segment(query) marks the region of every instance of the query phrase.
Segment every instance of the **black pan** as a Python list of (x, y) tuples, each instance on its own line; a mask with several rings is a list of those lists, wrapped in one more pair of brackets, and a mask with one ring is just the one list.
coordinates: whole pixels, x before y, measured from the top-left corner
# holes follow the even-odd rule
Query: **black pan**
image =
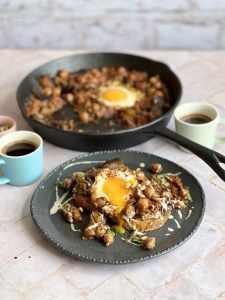
[[(180, 80), (170, 69), (166, 64), (143, 57), (128, 54), (114, 53), (86, 53), (88, 54), (75, 55), (61, 58), (50, 62), (37, 68), (24, 79), (19, 86), (17, 92), (17, 100), (22, 113), (24, 117), (34, 130), (42, 136), (46, 140), (56, 145), (69, 149), (88, 152), (99, 150), (124, 149), (142, 143), (156, 135), (158, 135), (171, 140), (188, 149), (201, 158), (225, 181), (225, 172), (218, 163), (225, 163), (225, 157), (221, 154), (193, 142), (173, 132), (166, 128), (175, 108), (178, 104), (180, 100), (182, 91)], [(144, 71), (148, 71), (149, 75), (159, 74), (167, 86), (173, 101), (172, 107), (161, 117), (145, 125), (130, 129), (119, 127), (113, 132), (109, 131), (103, 122), (98, 125), (91, 124), (86, 126), (84, 132), (68, 132), (47, 126), (37, 121), (26, 116), (25, 107), (25, 103), (30, 94), (33, 87), (38, 85), (38, 77), (44, 74), (48, 74), (52, 76), (60, 69), (65, 69), (71, 72), (75, 72), (96, 67), (111, 66), (117, 67), (122, 65), (127, 68)], [(71, 117), (71, 109), (65, 107), (60, 113), (59, 117)]]

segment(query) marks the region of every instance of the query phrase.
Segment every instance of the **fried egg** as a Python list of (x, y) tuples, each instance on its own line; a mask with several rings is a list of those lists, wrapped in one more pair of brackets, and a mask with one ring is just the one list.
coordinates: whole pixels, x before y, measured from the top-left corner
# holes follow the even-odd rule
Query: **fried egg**
[(131, 107), (135, 105), (136, 101), (138, 101), (144, 96), (141, 92), (134, 88), (128, 87), (115, 82), (109, 86), (101, 87), (100, 86), (98, 97), (98, 101), (103, 103), (108, 106), (112, 107), (116, 109)]
[(92, 186), (92, 201), (100, 197), (104, 197), (108, 200), (110, 204), (116, 207), (115, 210), (118, 215), (126, 205), (130, 195), (132, 194), (132, 188), (137, 182), (135, 177), (130, 171), (123, 172), (119, 170), (114, 170), (104, 169), (96, 176), (94, 184)]

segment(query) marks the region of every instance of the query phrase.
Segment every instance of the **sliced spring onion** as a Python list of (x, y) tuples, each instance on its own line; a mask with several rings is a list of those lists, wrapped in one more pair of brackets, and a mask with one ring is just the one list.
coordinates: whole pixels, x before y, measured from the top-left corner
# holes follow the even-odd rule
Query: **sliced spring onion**
[(107, 231), (107, 233), (112, 235), (113, 236), (117, 235), (116, 234), (116, 232), (114, 230), (110, 229)]
[(116, 226), (112, 226), (111, 229), (112, 230), (116, 233), (118, 234), (122, 234), (126, 231), (123, 227), (119, 225), (114, 225)]
[(193, 201), (192, 196), (191, 197), (189, 190), (187, 194), (187, 198), (191, 203)]
[(143, 244), (143, 240), (138, 236), (135, 236), (132, 240), (133, 243), (142, 244)]

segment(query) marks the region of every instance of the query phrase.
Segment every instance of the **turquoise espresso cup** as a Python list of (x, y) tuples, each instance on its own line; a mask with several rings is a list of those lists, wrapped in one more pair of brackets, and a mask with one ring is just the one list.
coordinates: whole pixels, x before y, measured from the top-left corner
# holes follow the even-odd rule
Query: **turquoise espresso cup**
[[(43, 165), (43, 142), (41, 137), (37, 134), (31, 131), (17, 131), (8, 134), (0, 138), (0, 169), (2, 174), (0, 177), (0, 185), (8, 183), (12, 185), (19, 186), (23, 186), (28, 185), (34, 182), (42, 175)], [(27, 143), (34, 145), (34, 150), (28, 154), (15, 156), (7, 155), (4, 150), (11, 145), (22, 143)]]

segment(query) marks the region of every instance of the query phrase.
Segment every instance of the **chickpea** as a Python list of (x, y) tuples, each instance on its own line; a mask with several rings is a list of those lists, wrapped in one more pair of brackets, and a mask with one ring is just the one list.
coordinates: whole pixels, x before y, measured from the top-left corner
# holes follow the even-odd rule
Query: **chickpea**
[(66, 96), (66, 101), (71, 104), (73, 103), (74, 99), (74, 95), (71, 93), (67, 93)]
[(143, 248), (146, 250), (150, 250), (154, 248), (155, 246), (155, 237), (145, 237), (145, 239), (143, 241)]
[(80, 114), (80, 118), (82, 122), (87, 123), (89, 122), (90, 118), (89, 114), (86, 112), (81, 112)]
[(49, 86), (48, 86), (44, 88), (44, 93), (47, 97), (48, 96), (52, 95), (52, 88)]
[(96, 207), (101, 207), (105, 206), (108, 202), (108, 200), (104, 197), (99, 197), (95, 199), (94, 203)]
[(158, 78), (154, 76), (152, 76), (149, 80), (150, 83), (154, 85), (158, 82)]
[(90, 216), (90, 221), (92, 224), (97, 223), (103, 223), (101, 222), (105, 223), (105, 219), (103, 214), (97, 211), (92, 211), (91, 215)]
[(155, 96), (162, 97), (163, 97), (163, 92), (161, 91), (157, 91), (155, 95)]
[(61, 77), (57, 76), (55, 76), (54, 79), (54, 83), (57, 85), (61, 85), (63, 80), (62, 79)]
[(82, 220), (81, 212), (77, 207), (76, 210), (73, 211), (73, 220), (77, 222), (83, 221)]
[(118, 73), (123, 76), (127, 76), (127, 72), (128, 73), (126, 68), (121, 66), (121, 67), (118, 68)]
[(64, 216), (67, 220), (68, 222), (72, 222), (74, 221), (78, 222), (82, 220), (82, 218), (80, 210), (76, 207), (68, 203), (64, 205), (63, 204), (62, 212)]
[(98, 103), (94, 103), (93, 106), (94, 113), (95, 112), (99, 112), (100, 109), (100, 105)]
[(155, 87), (151, 87), (153, 88), (150, 88), (150, 92), (151, 94), (155, 94), (156, 92), (156, 91)]
[(85, 230), (82, 236), (83, 239), (93, 239), (95, 235), (95, 230), (93, 229), (89, 229)]
[(39, 83), (40, 83), (42, 87), (46, 87), (51, 85), (51, 81), (49, 77), (46, 75), (44, 75), (39, 78)]
[(127, 204), (124, 210), (124, 214), (129, 218), (132, 218), (135, 214), (135, 207), (131, 204)]
[(56, 96), (60, 96), (61, 94), (61, 88), (57, 86), (53, 88), (53, 95)]
[(145, 190), (143, 191), (144, 195), (148, 198), (150, 198), (155, 194), (155, 190), (153, 186), (147, 186)]
[(162, 84), (161, 81), (157, 81), (155, 84), (155, 86), (157, 89), (161, 89), (162, 88)]
[(145, 179), (145, 175), (143, 171), (137, 171), (136, 175), (137, 173), (137, 180), (139, 181), (143, 181), (141, 180)]
[(114, 236), (113, 235), (109, 233), (105, 233), (103, 237), (103, 241), (107, 247), (113, 244), (114, 240)]
[(68, 79), (69, 75), (69, 72), (65, 71), (66, 70), (62, 70), (58, 72), (58, 75), (62, 78), (64, 79)]
[(107, 228), (106, 225), (102, 224), (100, 224), (95, 230), (95, 237), (98, 238), (103, 237), (106, 232)]
[(41, 114), (45, 116), (51, 116), (52, 114), (52, 110), (49, 108), (45, 107), (41, 110)]
[(54, 80), (54, 83), (58, 86), (63, 86), (64, 88), (67, 87), (68, 84), (68, 80), (65, 79), (59, 76), (55, 76), (53, 80)]
[(159, 163), (152, 163), (150, 166), (150, 170), (151, 172), (156, 174), (161, 173), (163, 169), (161, 164)]
[(69, 190), (71, 187), (73, 182), (71, 178), (67, 178), (63, 181), (62, 185), (64, 189)]
[(149, 200), (146, 198), (140, 198), (137, 202), (135, 206), (136, 206), (136, 208), (142, 211), (146, 211), (149, 207)]
[(133, 192), (133, 196), (135, 200), (137, 200), (141, 197), (140, 196), (139, 192), (137, 188), (135, 188)]

